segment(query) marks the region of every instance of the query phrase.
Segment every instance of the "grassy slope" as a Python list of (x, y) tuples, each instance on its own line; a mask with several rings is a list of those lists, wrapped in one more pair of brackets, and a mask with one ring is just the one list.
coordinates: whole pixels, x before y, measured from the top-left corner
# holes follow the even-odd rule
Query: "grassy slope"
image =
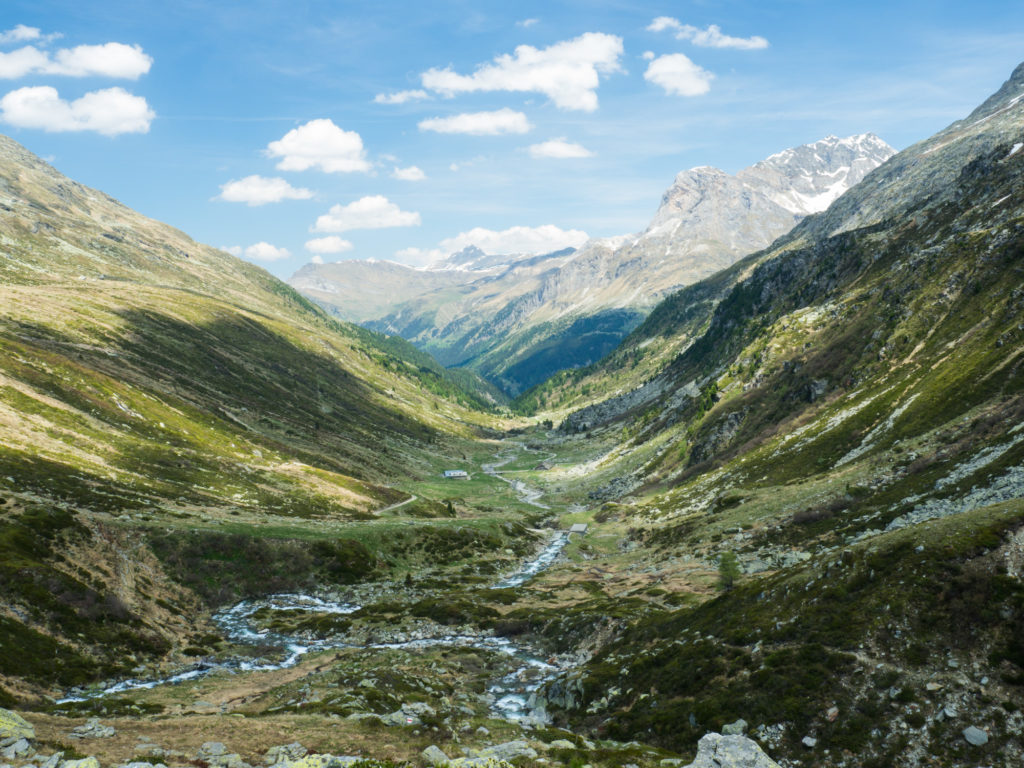
[[(822, 216), (811, 218), (769, 252), (705, 314), (696, 288), (677, 296), (694, 298), (690, 314), (670, 305), (660, 310), (683, 320), (676, 358), (662, 370), (665, 395), (590, 426), (590, 436), (617, 443), (588, 467), (590, 488), (627, 478), (629, 539), (667, 582), (692, 560), (712, 570), (723, 552), (736, 551), (750, 576), (734, 593), (633, 627), (615, 647), (586, 667), (581, 699), (568, 711), (607, 733), (682, 748), (705, 731), (741, 716), (755, 724), (787, 723), (777, 754), (813, 756), (827, 764), (895, 764), (921, 748), (935, 753), (940, 766), (955, 760), (1020, 755), (1018, 708), (1024, 671), (1019, 643), (1022, 596), (1019, 577), (1020, 481), (1014, 474), (1024, 460), (1024, 442), (1017, 428), (1024, 413), (1021, 313), (1024, 215), (1019, 196), (1024, 160), (1010, 149), (1020, 139), (1020, 104), (1008, 100), (1024, 89), (1023, 68), (1002, 99), (894, 159)], [(949, 686), (946, 654), (971, 671), (963, 704), (995, 737), (987, 752), (966, 754), (957, 728), (932, 719), (946, 695), (922, 689), (931, 677)], [(569, 384), (543, 392), (549, 404), (581, 396)], [(615, 381), (611, 366), (591, 372), (595, 385)], [(822, 742), (811, 754), (799, 742), (810, 732)], [(834, 726), (823, 717), (833, 703), (844, 713)], [(706, 325), (690, 343), (688, 317)], [(694, 381), (696, 396), (678, 397), (677, 387)], [(939, 517), (901, 528), (929, 511)], [(874, 681), (876, 663), (890, 682)], [(878, 694), (895, 684), (894, 699)]]
[[(57, 687), (113, 674), (202, 638), (204, 626), (194, 593), (177, 586), (184, 573), (166, 546), (162, 566), (144, 544), (150, 531), (229, 530), (289, 566), (288, 584), (343, 582), (378, 566), (381, 553), (337, 532), (359, 520), (375, 520), (375, 511), (410, 497), (398, 487), (436, 473), (447, 456), (463, 454), (492, 421), (479, 400), (408, 344), (335, 321), (265, 271), (204, 245), (63, 177), (10, 140), (0, 141), (0, 487), (0, 534), (6, 554), (0, 581), (2, 646), (26, 659), (0, 658), (7, 685), (25, 693), (25, 681)], [(295, 557), (309, 538), (325, 540), (308, 560)], [(257, 563), (233, 557), (236, 569), (260, 573)], [(215, 535), (197, 551), (217, 550)], [(53, 666), (43, 661), (55, 655), (67, 662)], [(145, 563), (145, 580), (132, 575)], [(120, 558), (113, 542), (132, 554)]]

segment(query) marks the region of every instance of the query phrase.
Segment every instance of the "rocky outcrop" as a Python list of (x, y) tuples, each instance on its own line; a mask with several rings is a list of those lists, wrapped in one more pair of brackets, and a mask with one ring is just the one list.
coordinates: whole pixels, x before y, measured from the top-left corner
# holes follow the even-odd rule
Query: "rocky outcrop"
[(724, 735), (711, 732), (702, 737), (698, 743), (698, 753), (695, 760), (687, 768), (779, 768), (778, 764), (762, 751), (756, 742), (742, 735)]

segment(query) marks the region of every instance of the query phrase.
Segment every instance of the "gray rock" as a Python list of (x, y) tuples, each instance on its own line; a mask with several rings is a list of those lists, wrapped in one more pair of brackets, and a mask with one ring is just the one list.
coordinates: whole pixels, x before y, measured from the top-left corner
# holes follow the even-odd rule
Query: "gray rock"
[(435, 745), (430, 745), (421, 752), (421, 755), (428, 764), (437, 768), (441, 768), (447, 765), (450, 761), (449, 757), (439, 748)]
[(491, 757), (500, 760), (510, 761), (516, 758), (523, 757), (532, 759), (537, 757), (538, 753), (525, 741), (521, 740), (516, 740), (492, 746), (480, 751), (479, 757)]
[(809, 736), (805, 736), (802, 740), (803, 745), (808, 748), (814, 748), (817, 743), (817, 739), (813, 737)]
[(77, 760), (66, 760), (61, 763), (61, 768), (100, 768), (100, 764), (97, 758), (92, 756)]
[(7, 760), (13, 760), (20, 757), (27, 757), (35, 752), (28, 740), (24, 738), (21, 738), (8, 746), (0, 750), (0, 754)]
[(84, 725), (77, 726), (69, 733), (69, 737), (78, 739), (91, 738), (108, 738), (116, 735), (116, 731), (112, 726), (104, 725), (100, 722), (99, 718), (93, 717), (88, 720)]
[(64, 752), (56, 752), (48, 758), (40, 765), (40, 768), (58, 768), (63, 757)]
[(302, 746), (299, 742), (293, 742), (287, 745), (274, 746), (267, 750), (264, 757), (264, 762), (268, 765), (274, 765), (303, 757), (307, 752), (306, 748)]
[(723, 735), (711, 732), (704, 735), (698, 743), (698, 752), (695, 760), (686, 768), (780, 768), (753, 740), (741, 735)]
[(548, 748), (561, 749), (576, 749), (576, 745), (568, 740), (562, 739), (556, 739), (548, 744)]
[(734, 722), (724, 725), (722, 729), (722, 735), (741, 735), (747, 731), (748, 723), (743, 719), (741, 718)]
[(982, 729), (975, 726), (968, 726), (961, 732), (967, 742), (975, 746), (983, 746), (988, 742), (989, 736), (987, 732)]
[(204, 742), (196, 754), (197, 759), (207, 759), (211, 757), (223, 756), (227, 754), (227, 748), (222, 742)]
[(0, 740), (13, 740), (8, 743), (12, 743), (20, 739), (35, 739), (35, 734), (33, 726), (20, 715), (10, 710), (0, 708)]

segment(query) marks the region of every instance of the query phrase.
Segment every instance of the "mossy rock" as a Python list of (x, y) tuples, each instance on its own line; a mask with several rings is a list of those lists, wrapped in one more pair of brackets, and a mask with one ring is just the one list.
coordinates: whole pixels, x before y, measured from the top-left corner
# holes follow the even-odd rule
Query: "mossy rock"
[(0, 739), (35, 739), (35, 734), (34, 727), (20, 715), (10, 710), (4, 709), (0, 709)]

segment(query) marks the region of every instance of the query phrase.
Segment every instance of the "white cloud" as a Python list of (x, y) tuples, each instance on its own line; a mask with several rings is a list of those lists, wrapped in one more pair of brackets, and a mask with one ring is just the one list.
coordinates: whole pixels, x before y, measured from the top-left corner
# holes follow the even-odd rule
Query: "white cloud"
[(655, 54), (651, 51), (645, 51), (642, 55), (642, 59), (646, 61), (650, 61), (655, 58)]
[(264, 241), (262, 241), (246, 247), (236, 246), (221, 246), (220, 250), (224, 251), (236, 257), (244, 257), (252, 260), (269, 262), (289, 258), (291, 255), (287, 249), (277, 247)]
[(568, 247), (578, 247), (588, 239), (587, 233), (580, 230), (564, 230), (554, 225), (543, 225), (538, 227), (517, 226), (498, 231), (478, 227), (441, 241), (440, 248), (446, 254), (455, 253), (471, 245), (475, 246), (489, 254), (546, 253)]
[[(354, 246), (351, 242), (343, 239), (336, 235), (331, 235), (325, 237), (312, 239), (305, 242), (305, 249), (316, 254), (333, 254), (340, 253), (352, 250)], [(318, 262), (314, 259), (315, 263), (323, 263), (322, 260)]]
[(319, 255), (314, 255), (311, 259), (311, 263), (315, 264), (320, 265), (324, 264), (324, 259)]
[(13, 28), (0, 33), (0, 44), (5, 44), (17, 42), (23, 42), (42, 39), (41, 31), (39, 28), (31, 27), (22, 24), (18, 24)]
[(494, 63), (482, 65), (471, 75), (459, 75), (450, 68), (429, 70), (420, 77), (424, 87), (448, 96), (464, 92), (492, 91), (535, 92), (548, 96), (555, 105), (562, 109), (593, 111), (599, 106), (596, 91), (602, 74), (607, 75), (621, 70), (619, 60), (624, 50), (621, 37), (600, 33), (586, 33), (576, 38), (556, 43), (544, 49), (523, 45), (516, 47), (514, 55), (504, 54), (495, 58)]
[(36, 128), (50, 132), (93, 131), (110, 136), (126, 133), (147, 133), (155, 115), (144, 98), (129, 93), (120, 88), (113, 88), (87, 93), (77, 100), (70, 102), (61, 99), (57, 90), (49, 86), (21, 88), (7, 93), (0, 101), (0, 119), (12, 125), (24, 128)]
[(437, 117), (424, 120), (417, 124), (420, 130), (448, 133), (478, 135), (520, 134), (527, 133), (532, 127), (524, 113), (504, 108), (500, 110), (458, 114), (450, 117)]
[(666, 30), (673, 30), (677, 39), (690, 41), (695, 45), (703, 47), (724, 48), (731, 48), (745, 50), (751, 50), (767, 48), (769, 43), (766, 39), (760, 36), (754, 36), (747, 38), (734, 37), (723, 34), (719, 26), (713, 24), (702, 30), (691, 25), (684, 25), (677, 19), (670, 17), (663, 16), (655, 18), (646, 30), (653, 32), (660, 32)]
[(455, 163), (451, 163), (449, 166), (449, 170), (453, 172), (458, 172), (460, 168), (459, 164)]
[(418, 166), (410, 166), (406, 168), (401, 168), (395, 167), (391, 175), (395, 179), (407, 181), (420, 181), (427, 178), (425, 173)]
[(421, 225), (420, 213), (402, 211), (397, 205), (380, 195), (364, 197), (344, 206), (338, 204), (331, 207), (328, 213), (320, 216), (311, 230), (315, 232), (341, 232), (357, 229), (373, 229)]
[(524, 28), (528, 28), (538, 23), (540, 19), (534, 18), (529, 18), (516, 22), (516, 26)]
[(408, 90), (387, 94), (382, 93), (375, 96), (374, 103), (392, 105), (397, 105), (406, 103), (410, 101), (428, 99), (429, 95), (426, 91), (419, 89), (414, 90)]
[(281, 158), (276, 167), (281, 170), (300, 171), (316, 167), (325, 172), (331, 173), (368, 172), (372, 165), (367, 161), (362, 139), (358, 133), (341, 129), (329, 119), (315, 119), (290, 131), (279, 140), (270, 143), (265, 151), (268, 156)]
[(48, 54), (32, 46), (26, 46), (8, 53), (0, 53), (0, 79), (14, 79), (22, 77), (34, 72), (43, 72), (50, 62)]
[(83, 45), (57, 51), (52, 62), (47, 69), (47, 74), (57, 74), (77, 77), (96, 76), (130, 79), (136, 79), (149, 72), (153, 61), (152, 57), (144, 53), (141, 46), (112, 42), (101, 45)]
[(696, 64), (683, 54), (672, 54), (659, 57), (650, 62), (644, 75), (645, 79), (661, 87), (669, 94), (685, 96), (697, 96), (708, 92), (714, 75)]
[(314, 194), (310, 189), (292, 187), (285, 179), (277, 177), (268, 178), (257, 175), (251, 175), (242, 179), (230, 181), (221, 186), (221, 193), (217, 198), (231, 202), (243, 202), (252, 207), (266, 204), (279, 202), (286, 199), (310, 199)]
[(547, 158), (564, 159), (593, 157), (593, 153), (578, 143), (568, 142), (563, 136), (552, 140), (532, 145), (527, 149), (533, 158)]
[(285, 259), (291, 256), (290, 252), (284, 248), (279, 248), (265, 241), (261, 241), (245, 248), (241, 255), (252, 260), (270, 262)]
[(74, 48), (58, 50), (51, 59), (50, 54), (33, 46), (26, 46), (7, 53), (0, 53), (0, 78), (13, 79), (32, 74), (62, 75), (76, 77), (98, 76), (135, 80), (150, 70), (153, 58), (144, 53), (140, 46), (112, 42), (101, 45), (82, 45)]

